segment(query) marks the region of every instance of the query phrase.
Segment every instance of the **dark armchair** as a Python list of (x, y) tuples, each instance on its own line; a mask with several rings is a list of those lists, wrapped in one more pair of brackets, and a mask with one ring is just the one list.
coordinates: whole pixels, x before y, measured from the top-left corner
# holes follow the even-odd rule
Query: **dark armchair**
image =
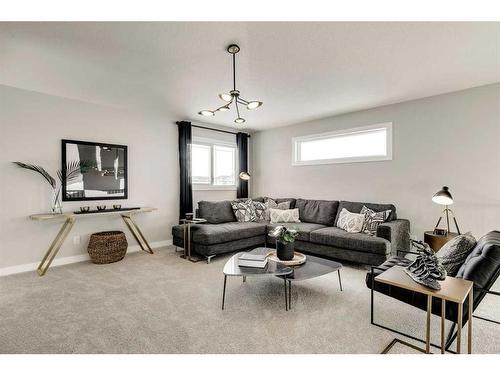
[[(493, 231), (488, 233), (480, 239), (459, 270), (456, 277), (473, 281), (474, 285), (473, 296), (473, 311), (475, 310), (487, 294), (499, 296), (499, 292), (490, 290), (500, 274), (500, 231)], [(423, 342), (423, 340), (395, 330), (374, 322), (374, 291), (379, 292), (423, 310), (427, 310), (427, 300), (425, 295), (418, 293), (376, 282), (373, 278), (395, 265), (406, 266), (412, 261), (405, 256), (411, 252), (399, 251), (397, 256), (391, 258), (379, 266), (372, 267), (366, 276), (366, 286), (371, 289), (371, 323), (375, 325), (413, 339)], [(458, 317), (458, 305), (448, 301), (445, 306), (446, 319), (453, 323), (447, 338), (446, 349), (449, 348), (456, 336), (455, 328)], [(441, 316), (441, 300), (434, 298), (432, 304), (432, 314)], [(463, 326), (468, 321), (468, 302), (464, 303)], [(500, 322), (490, 319), (474, 316), (476, 318), (499, 324)]]

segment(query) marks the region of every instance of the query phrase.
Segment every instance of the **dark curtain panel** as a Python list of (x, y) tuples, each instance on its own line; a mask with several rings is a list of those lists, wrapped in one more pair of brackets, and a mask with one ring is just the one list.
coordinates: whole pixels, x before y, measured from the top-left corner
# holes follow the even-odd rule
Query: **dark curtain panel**
[(180, 202), (179, 219), (184, 219), (186, 213), (190, 213), (193, 212), (192, 190), (191, 169), (191, 155), (192, 129), (191, 122), (177, 121), (179, 138), (179, 155), (180, 177)]
[[(239, 168), (238, 174), (242, 172), (248, 172), (248, 136), (246, 133), (238, 132), (236, 136), (237, 148), (238, 148)], [(241, 180), (238, 175), (236, 176), (238, 181), (237, 186), (237, 198), (248, 198), (248, 181)]]

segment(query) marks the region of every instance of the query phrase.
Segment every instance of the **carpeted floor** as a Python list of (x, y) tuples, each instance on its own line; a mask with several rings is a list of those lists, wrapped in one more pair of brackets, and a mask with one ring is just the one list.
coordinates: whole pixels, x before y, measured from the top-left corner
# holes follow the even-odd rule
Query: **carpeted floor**
[[(42, 279), (34, 272), (9, 276), (0, 278), (0, 353), (379, 353), (396, 335), (370, 324), (370, 294), (364, 283), (366, 270), (362, 266), (345, 265), (342, 273), (344, 292), (340, 292), (336, 273), (294, 284), (292, 295), (293, 310), (286, 312), (284, 308), (283, 284), (278, 278), (256, 279), (248, 278), (245, 284), (238, 278), (228, 278), (226, 310), (221, 311), (222, 269), (228, 256), (216, 257), (211, 264), (190, 262), (180, 259), (172, 247), (157, 250), (154, 255), (135, 253), (128, 255), (123, 261), (108, 265), (95, 265), (88, 262), (52, 268)], [(376, 294), (376, 320), (421, 337), (424, 333), (425, 313), (389, 298)], [(500, 353), (500, 326), (474, 319), (473, 349), (474, 353)], [(476, 313), (491, 318), (500, 316), (500, 299), (487, 296)], [(433, 316), (433, 342), (439, 342), (439, 320)], [(416, 353), (411, 349), (398, 344), (393, 348), (392, 353)]]

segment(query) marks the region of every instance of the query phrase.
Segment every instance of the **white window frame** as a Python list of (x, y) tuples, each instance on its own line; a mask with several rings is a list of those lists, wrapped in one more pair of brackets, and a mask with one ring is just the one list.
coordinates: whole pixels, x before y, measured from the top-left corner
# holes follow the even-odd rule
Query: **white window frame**
[[(292, 166), (300, 166), (344, 163), (367, 162), (392, 160), (392, 122), (386, 122), (360, 127), (344, 129), (336, 131), (322, 133), (296, 137), (292, 138)], [(374, 156), (365, 156), (341, 158), (310, 160), (304, 161), (300, 160), (300, 149), (299, 145), (301, 142), (319, 140), (330, 138), (336, 136), (341, 136), (370, 131), (378, 129), (386, 129), (386, 155)]]
[[(193, 137), (192, 144), (202, 145), (209, 146), (211, 151), (210, 154), (210, 178), (211, 182), (208, 184), (193, 184), (193, 190), (198, 191), (205, 191), (209, 190), (214, 191), (237, 191), (237, 174), (238, 168), (237, 151), (237, 147), (236, 143), (226, 142), (212, 139), (208, 138), (197, 137)], [(215, 146), (220, 146), (233, 148), (235, 149), (234, 156), (234, 171), (235, 185), (214, 185), (214, 170), (215, 172), (214, 160)]]

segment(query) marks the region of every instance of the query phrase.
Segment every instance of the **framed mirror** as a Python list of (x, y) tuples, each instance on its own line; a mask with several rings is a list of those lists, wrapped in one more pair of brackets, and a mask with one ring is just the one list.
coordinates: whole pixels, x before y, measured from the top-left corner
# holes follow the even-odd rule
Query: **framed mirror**
[(69, 140), (62, 140), (62, 166), (61, 170), (62, 176), (62, 201), (71, 201), (100, 200), (113, 199), (128, 199), (127, 164), (127, 146), (121, 145)]

